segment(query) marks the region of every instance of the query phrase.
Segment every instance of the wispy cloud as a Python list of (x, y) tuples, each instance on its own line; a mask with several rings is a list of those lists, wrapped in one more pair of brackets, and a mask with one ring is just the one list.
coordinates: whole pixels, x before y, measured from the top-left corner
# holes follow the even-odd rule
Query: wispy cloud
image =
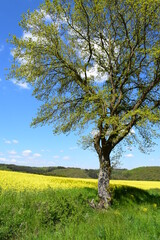
[(0, 45), (0, 51), (1, 53), (4, 49), (4, 45)]
[(69, 160), (71, 158), (69, 156), (65, 156), (64, 155), (63, 160)]
[(16, 79), (11, 79), (11, 81), (13, 84), (18, 86), (22, 89), (28, 89), (29, 90), (30, 89), (29, 85), (25, 82), (14, 80)]
[(11, 159), (13, 158), (16, 159), (22, 159), (22, 156), (18, 155), (17, 155), (12, 154), (12, 155), (7, 156)]
[(18, 161), (14, 158), (12, 158), (11, 161), (12, 163), (16, 163)]
[(61, 157), (57, 155), (54, 155), (53, 158), (55, 159), (59, 159)]
[(23, 156), (26, 157), (31, 156), (29, 155), (33, 152), (30, 150), (24, 150), (22, 153)]
[(16, 151), (12, 150), (7, 152), (11, 155), (16, 155), (18, 153)]
[(5, 144), (18, 144), (19, 142), (19, 141), (15, 139), (11, 140), (6, 139), (4, 138), (3, 140)]
[(1, 159), (0, 157), (0, 161), (5, 162), (7, 159), (3, 157)]
[(78, 149), (78, 147), (74, 146), (76, 147), (71, 147), (68, 149), (72, 151)]
[(44, 152), (51, 152), (51, 150), (49, 149), (42, 149), (39, 151)]
[(37, 153), (33, 154), (33, 157), (38, 158), (36, 157), (41, 157), (41, 155), (42, 154)]
[(134, 155), (130, 153), (131, 154), (126, 154), (125, 157), (130, 158), (134, 157)]
[(6, 139), (3, 139), (5, 144), (11, 144), (11, 141)]

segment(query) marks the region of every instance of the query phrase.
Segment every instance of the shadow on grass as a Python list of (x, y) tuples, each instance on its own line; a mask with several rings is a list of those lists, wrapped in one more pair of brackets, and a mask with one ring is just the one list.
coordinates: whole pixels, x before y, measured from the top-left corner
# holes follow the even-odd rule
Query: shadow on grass
[(137, 203), (136, 204), (157, 204), (157, 206), (160, 206), (160, 189), (152, 189), (147, 191), (133, 187), (125, 186), (119, 186), (112, 189), (112, 201), (113, 205), (116, 204)]

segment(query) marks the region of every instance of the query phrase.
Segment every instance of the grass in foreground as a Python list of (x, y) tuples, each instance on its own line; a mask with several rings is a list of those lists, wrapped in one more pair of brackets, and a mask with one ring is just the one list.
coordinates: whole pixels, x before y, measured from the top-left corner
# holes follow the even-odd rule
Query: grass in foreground
[(0, 196), (0, 240), (14, 239), (19, 240), (49, 240), (53, 239), (58, 240), (85, 240), (99, 240), (103, 239), (116, 240), (156, 240), (160, 239), (160, 193), (157, 189), (153, 192), (149, 192), (131, 187), (119, 187), (114, 189), (112, 193), (114, 198), (112, 207), (107, 211), (101, 211), (92, 209), (88, 204), (92, 197), (96, 199), (97, 193), (95, 189), (85, 188), (62, 190), (58, 190), (48, 189), (40, 191), (32, 191), (16, 192), (11, 190), (5, 191), (1, 191)]
[[(106, 211), (95, 210), (90, 207), (89, 203), (93, 198), (98, 201), (97, 196), (97, 181), (93, 180), (72, 179), (40, 176), (38, 175), (0, 171), (0, 184), (1, 188), (0, 195), (0, 240), (14, 239), (15, 240), (88, 240), (103, 240), (107, 239), (112, 240), (156, 240), (160, 239), (160, 182), (114, 181), (112, 181), (112, 194), (113, 198), (112, 207)], [(133, 187), (127, 186), (122, 186), (127, 184), (133, 186), (146, 189), (153, 188), (158, 188), (147, 191)]]
[[(41, 176), (29, 174), (15, 173), (0, 171), (0, 183), (1, 187), (0, 196), (0, 240), (14, 239), (15, 240), (85, 240), (103, 240), (107, 239), (112, 240), (156, 240), (160, 239), (160, 195), (159, 182), (155, 183), (128, 181), (115, 181), (118, 185), (112, 185), (112, 194), (113, 198), (112, 207), (106, 211), (95, 210), (90, 207), (89, 203), (93, 198), (98, 201), (97, 196), (97, 181), (93, 180), (67, 179)], [(128, 184), (133, 184), (140, 187), (147, 188), (157, 188), (148, 191), (128, 186), (120, 186), (120, 184)]]

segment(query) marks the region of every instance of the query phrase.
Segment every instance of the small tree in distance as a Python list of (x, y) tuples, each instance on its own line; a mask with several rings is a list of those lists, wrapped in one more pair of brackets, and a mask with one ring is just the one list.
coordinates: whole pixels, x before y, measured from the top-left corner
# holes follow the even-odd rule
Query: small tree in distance
[[(14, 46), (13, 51), (14, 61), (10, 70), (9, 78), (13, 77), (20, 81), (25, 81), (33, 86), (33, 95), (39, 100), (43, 102), (35, 119), (33, 119), (32, 126), (48, 124), (53, 125), (53, 132), (56, 134), (61, 132), (66, 133), (89, 126), (94, 128), (92, 142), (98, 155), (100, 166), (98, 182), (99, 207), (106, 208), (110, 205), (111, 197), (109, 189), (109, 183), (111, 171), (110, 155), (115, 147), (123, 140), (129, 136), (138, 141), (137, 136), (141, 136), (144, 141), (146, 148), (150, 146), (151, 140), (154, 135), (155, 126), (159, 125), (160, 121), (160, 40), (159, 29), (160, 4), (159, 0), (71, 0), (47, 0), (36, 11), (24, 14), (20, 25), (23, 29), (24, 33), (20, 39), (13, 35), (11, 42)], [(134, 126), (137, 134), (132, 134)]]

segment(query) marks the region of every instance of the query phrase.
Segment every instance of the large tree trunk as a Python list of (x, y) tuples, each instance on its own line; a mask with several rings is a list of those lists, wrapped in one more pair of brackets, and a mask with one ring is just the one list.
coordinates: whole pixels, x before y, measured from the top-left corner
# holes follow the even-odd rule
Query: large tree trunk
[(110, 206), (111, 202), (111, 196), (109, 187), (110, 175), (111, 168), (110, 165), (110, 160), (109, 155), (107, 156), (102, 155), (100, 159), (100, 167), (98, 181), (98, 193), (100, 200), (98, 206), (100, 208), (108, 208)]
[(109, 187), (110, 175), (111, 170), (110, 159), (110, 155), (112, 148), (111, 144), (106, 142), (105, 138), (101, 138), (101, 137), (100, 133), (99, 133), (95, 135), (94, 140), (94, 144), (95, 150), (96, 150), (99, 157), (100, 167), (98, 181), (98, 195), (100, 199), (98, 206), (100, 208), (107, 208), (110, 206), (111, 202), (111, 196)]

